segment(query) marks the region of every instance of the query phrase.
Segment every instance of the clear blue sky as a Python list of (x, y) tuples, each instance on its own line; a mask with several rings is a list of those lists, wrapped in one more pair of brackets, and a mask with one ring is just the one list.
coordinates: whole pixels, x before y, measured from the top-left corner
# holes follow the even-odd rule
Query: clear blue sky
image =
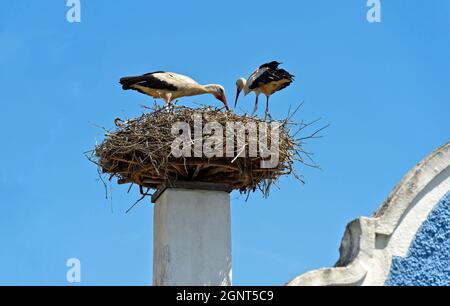
[[(152, 265), (152, 205), (147, 202), (128, 215), (124, 213), (137, 197), (137, 192), (126, 194), (126, 188), (112, 184), (112, 201), (105, 199), (105, 193), (94, 166), (84, 158), (83, 153), (102, 140), (102, 131), (93, 124), (111, 127), (114, 117), (137, 116), (142, 110), (140, 105), (153, 102), (145, 96), (130, 92), (122, 92), (117, 82), (121, 76), (159, 70), (171, 70), (189, 75), (203, 83), (222, 83), (228, 90), (228, 98), (232, 101), (236, 77), (246, 76), (258, 65), (275, 58), (297, 77), (295, 84), (272, 98), (272, 116), (283, 117), (290, 105), (306, 102), (296, 119), (313, 120), (320, 117), (332, 126), (326, 131), (326, 138), (314, 141), (308, 147), (323, 170), (298, 167), (308, 181), (305, 186), (290, 178), (281, 180), (279, 187), (267, 201), (257, 193), (247, 202), (238, 194), (232, 195), (233, 273), (235, 285), (275, 285), (284, 283), (303, 272), (334, 264), (345, 225), (354, 218), (372, 213), (406, 172), (426, 155), (449, 140), (450, 80), (450, 2), (446, 0), (418, 1), (382, 1), (382, 23), (373, 25), (366, 22), (366, 0), (257, 1), (167, 1), (130, 1), (82, 0), (82, 23), (70, 25), (66, 20), (66, 1), (1, 0), (0, 21), (0, 92), (2, 137), (0, 155), (0, 284), (66, 284), (66, 259), (73, 257), (81, 259), (83, 284), (151, 285)], [(212, 97), (186, 98), (183, 103), (216, 103)], [(241, 105), (250, 109), (254, 96), (241, 100)]]

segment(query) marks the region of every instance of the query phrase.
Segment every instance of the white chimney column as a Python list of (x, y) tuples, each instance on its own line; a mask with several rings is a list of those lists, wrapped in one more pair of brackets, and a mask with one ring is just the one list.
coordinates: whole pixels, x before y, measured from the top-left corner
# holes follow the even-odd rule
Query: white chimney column
[(230, 286), (232, 282), (230, 194), (230, 188), (224, 185), (197, 183), (179, 183), (176, 188), (162, 188), (154, 197), (154, 248), (153, 271), (153, 286)]

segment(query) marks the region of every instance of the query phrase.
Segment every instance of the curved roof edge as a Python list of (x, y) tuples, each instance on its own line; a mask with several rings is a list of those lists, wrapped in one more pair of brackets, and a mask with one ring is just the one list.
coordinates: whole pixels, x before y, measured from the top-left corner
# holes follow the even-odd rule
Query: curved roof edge
[(335, 267), (316, 270), (306, 273), (289, 282), (287, 286), (334, 286), (357, 285), (362, 284), (369, 270), (369, 264), (375, 249), (375, 242), (378, 235), (390, 236), (394, 231), (410, 208), (413, 203), (415, 198), (436, 178), (448, 168), (450, 167), (450, 142), (443, 146), (432, 153), (405, 175), (401, 181), (394, 189), (378, 210), (370, 218), (362, 217), (353, 221), (347, 225), (340, 249), (340, 258)]

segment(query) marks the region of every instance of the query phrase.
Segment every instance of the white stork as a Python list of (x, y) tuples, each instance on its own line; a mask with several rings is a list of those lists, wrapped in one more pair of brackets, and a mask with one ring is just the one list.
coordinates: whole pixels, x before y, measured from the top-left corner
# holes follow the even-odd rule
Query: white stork
[(251, 92), (255, 92), (256, 96), (255, 106), (253, 113), (257, 112), (259, 95), (262, 93), (267, 97), (265, 119), (269, 114), (269, 99), (272, 94), (289, 86), (294, 80), (294, 76), (285, 70), (277, 68), (281, 63), (275, 61), (268, 63), (261, 66), (253, 72), (247, 80), (243, 78), (239, 78), (236, 83), (237, 89), (235, 104), (235, 109), (242, 89), (247, 96)]
[(214, 95), (216, 99), (220, 100), (228, 111), (230, 111), (225, 94), (224, 88), (220, 85), (215, 84), (205, 85), (201, 85), (189, 77), (180, 74), (169, 72), (157, 71), (139, 76), (125, 77), (120, 79), (120, 83), (124, 90), (135, 90), (139, 92), (150, 96), (157, 99), (163, 99), (170, 105), (173, 100), (187, 96), (193, 96), (206, 94), (210, 94)]

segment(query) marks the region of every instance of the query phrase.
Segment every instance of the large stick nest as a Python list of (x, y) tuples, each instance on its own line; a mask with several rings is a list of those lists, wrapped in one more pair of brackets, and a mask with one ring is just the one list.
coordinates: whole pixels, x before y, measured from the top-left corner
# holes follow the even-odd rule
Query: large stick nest
[[(136, 184), (144, 188), (157, 189), (163, 184), (172, 185), (179, 181), (201, 182), (226, 184), (243, 193), (248, 193), (260, 190), (266, 197), (271, 187), (281, 176), (292, 175), (303, 182), (302, 176), (295, 173), (294, 166), (296, 162), (316, 166), (309, 162), (310, 154), (303, 150), (304, 140), (312, 138), (317, 138), (317, 134), (320, 130), (306, 137), (297, 138), (298, 133), (310, 125), (303, 123), (294, 123), (290, 121), (293, 114), (284, 120), (280, 121), (279, 146), (279, 164), (274, 168), (265, 169), (261, 167), (261, 157), (249, 157), (248, 146), (252, 137), (247, 131), (245, 138), (246, 157), (235, 157), (244, 152), (237, 145), (239, 138), (235, 137), (235, 152), (234, 157), (226, 157), (225, 140), (223, 145), (224, 157), (205, 157), (175, 158), (171, 153), (172, 142), (180, 135), (172, 135), (172, 126), (177, 122), (187, 122), (191, 128), (194, 136), (194, 114), (201, 114), (203, 127), (209, 122), (219, 122), (224, 128), (224, 136), (226, 124), (230, 122), (239, 122), (244, 124), (265, 122), (256, 117), (242, 116), (208, 107), (202, 107), (198, 109), (177, 106), (169, 109), (155, 106), (150, 111), (135, 119), (123, 121), (119, 119), (115, 121), (117, 129), (111, 132), (107, 131), (103, 142), (95, 148), (90, 159), (97, 164), (102, 172), (110, 175), (110, 179), (117, 176), (119, 184)], [(270, 149), (271, 139), (270, 122), (268, 122), (267, 141)], [(192, 146), (192, 156), (194, 156), (194, 146)], [(209, 136), (203, 136), (204, 142)]]

